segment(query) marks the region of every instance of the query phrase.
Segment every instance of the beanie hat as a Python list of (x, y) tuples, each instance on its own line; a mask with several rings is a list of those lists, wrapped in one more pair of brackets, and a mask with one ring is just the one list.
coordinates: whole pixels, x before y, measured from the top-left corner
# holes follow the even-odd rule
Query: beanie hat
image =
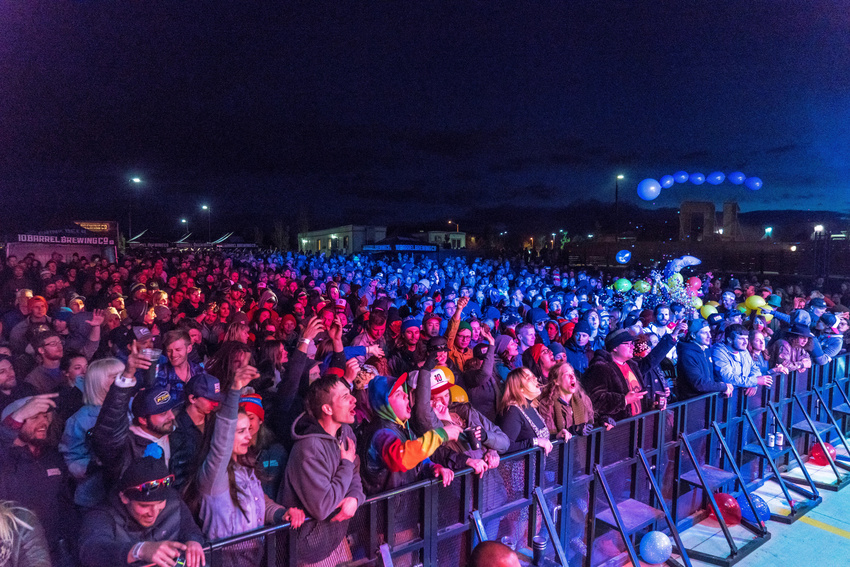
[(691, 321), (688, 326), (688, 335), (694, 336), (704, 328), (708, 326), (708, 322), (706, 320), (697, 318)]
[(535, 363), (539, 364), (540, 357), (544, 348), (544, 346), (541, 342), (530, 347), (530, 354)]
[(132, 501), (151, 502), (166, 500), (170, 492), (168, 488), (175, 478), (170, 474), (164, 460), (149, 456), (145, 456), (131, 463), (121, 476), (118, 485), (119, 491), (123, 492), (125, 497)]
[(239, 407), (246, 412), (253, 414), (263, 422), (265, 413), (261, 396), (255, 393), (250, 394), (246, 394), (240, 397)]
[(608, 334), (605, 340), (605, 350), (611, 351), (618, 346), (624, 343), (634, 341), (634, 338), (627, 329), (619, 329)]
[(575, 326), (573, 332), (573, 337), (579, 333), (584, 333), (588, 335), (592, 335), (592, 329), (589, 323), (585, 320), (580, 320)]
[(508, 346), (513, 339), (507, 335), (501, 335), (495, 339), (495, 352), (500, 355), (507, 350)]
[(419, 320), (414, 318), (408, 318), (402, 322), (401, 327), (401, 333), (404, 333), (407, 329), (414, 328), (420, 328), (421, 324)]
[(458, 332), (462, 330), (468, 330), (472, 333), (472, 328), (469, 322), (465, 321), (462, 321), (459, 325)]

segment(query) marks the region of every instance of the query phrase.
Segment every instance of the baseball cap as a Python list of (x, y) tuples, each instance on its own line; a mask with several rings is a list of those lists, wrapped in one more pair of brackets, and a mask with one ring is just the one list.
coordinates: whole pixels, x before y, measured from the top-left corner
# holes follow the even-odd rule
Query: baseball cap
[(202, 397), (215, 402), (222, 402), (224, 397), (221, 391), (220, 381), (212, 375), (205, 373), (200, 373), (191, 377), (185, 388), (185, 394), (197, 397)]
[(180, 405), (181, 401), (164, 389), (163, 388), (144, 388), (139, 391), (134, 398), (131, 405), (132, 414), (136, 418), (160, 414), (164, 413)]

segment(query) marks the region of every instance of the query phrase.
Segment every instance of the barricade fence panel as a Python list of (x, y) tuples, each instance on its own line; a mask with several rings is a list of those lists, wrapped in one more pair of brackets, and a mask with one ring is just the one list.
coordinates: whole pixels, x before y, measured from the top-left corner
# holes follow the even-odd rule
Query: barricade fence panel
[[(613, 429), (597, 428), (590, 435), (557, 442), (549, 456), (537, 448), (502, 456), (499, 468), (477, 476), (469, 469), (456, 474), (453, 484), (444, 488), (439, 480), (428, 480), (369, 498), (349, 521), (338, 523), (309, 521), (297, 531), (286, 525), (271, 527), (212, 543), (207, 547), (211, 567), (243, 565), (310, 567), (382, 565), (381, 546), (386, 545), (394, 566), (429, 566), (462, 567), (479, 537), (471, 521), (473, 511), (479, 511), (487, 539), (501, 540), (519, 550), (530, 548), (533, 535), (548, 535), (533, 491), (542, 487), (543, 501), (554, 522), (554, 536), (560, 539), (570, 566), (589, 567), (609, 562), (626, 552), (620, 533), (597, 518), (610, 507), (593, 470), (600, 465), (616, 502), (632, 499), (652, 505), (650, 483), (637, 452), (643, 450), (675, 523), (689, 522), (689, 516), (705, 514), (706, 491), (680, 479), (695, 469), (681, 439), (686, 437), (698, 464), (730, 470), (717, 433), (723, 438), (749, 487), (756, 486), (772, 473), (760, 459), (742, 450), (744, 445), (755, 442), (755, 435), (765, 438), (777, 429), (771, 405), (792, 437), (784, 442), (794, 444), (802, 456), (808, 455), (814, 437), (791, 428), (809, 415), (813, 420), (827, 421), (826, 410), (846, 402), (850, 393), (850, 365), (845, 354), (827, 364), (809, 371), (777, 376), (772, 388), (760, 388), (753, 397), (738, 388), (730, 399), (720, 394), (708, 394), (621, 421)], [(835, 418), (847, 431), (849, 415), (835, 414)], [(647, 528), (668, 530), (663, 521)], [(786, 455), (779, 467), (794, 465)], [(555, 557), (551, 541), (545, 554)], [(824, 401), (821, 405), (815, 389)]]

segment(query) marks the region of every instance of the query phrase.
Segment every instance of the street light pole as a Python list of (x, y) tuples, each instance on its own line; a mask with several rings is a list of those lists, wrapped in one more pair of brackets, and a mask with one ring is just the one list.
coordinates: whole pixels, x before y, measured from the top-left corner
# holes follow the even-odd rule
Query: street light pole
[[(131, 190), (130, 198), (129, 202), (128, 221), (128, 242), (132, 237), (132, 208), (135, 195), (135, 192)], [(135, 184), (139, 184), (142, 180), (137, 177), (129, 178), (129, 182)], [(132, 185), (129, 186), (132, 188)]]
[(181, 219), (181, 223), (182, 223), (186, 225), (186, 230), (187, 236), (189, 233), (189, 224), (187, 219), (183, 218)]
[(619, 191), (618, 182), (625, 177), (621, 174), (616, 176), (615, 183), (615, 219), (619, 219), (619, 204), (618, 193)]
[(450, 224), (455, 224), (456, 226), (456, 232), (459, 232), (459, 224), (450, 220), (447, 222)]
[(207, 205), (202, 205), (202, 209), (207, 211), (208, 221), (208, 243), (212, 242), (211, 241), (211, 210), (209, 206)]

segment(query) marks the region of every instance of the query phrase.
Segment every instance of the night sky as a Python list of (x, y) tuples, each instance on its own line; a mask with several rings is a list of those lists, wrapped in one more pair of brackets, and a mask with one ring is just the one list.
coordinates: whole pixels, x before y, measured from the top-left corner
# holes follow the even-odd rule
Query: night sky
[[(207, 226), (200, 204), (211, 204), (214, 233), (249, 223), (268, 226), (277, 217), (292, 225), (299, 210), (314, 229), (340, 222), (433, 222), (460, 217), (477, 229), (486, 222), (477, 209), (562, 208), (580, 199), (613, 200), (615, 176), (621, 173), (620, 199), (637, 202), (635, 187), (641, 179), (684, 171), (742, 171), (765, 181), (758, 193), (733, 185), (676, 185), (646, 207), (675, 207), (682, 199), (739, 201), (742, 210), (779, 209), (850, 210), (850, 12), (847, 1), (673, 2), (637, 1), (499, 3), (377, 2), (238, 3), (77, 1), (0, 3), (0, 201), (9, 230), (75, 218), (115, 218), (125, 225), (130, 193), (135, 193), (134, 226), (171, 234), (186, 214), (197, 229)], [(139, 175), (145, 183), (131, 188), (126, 179)]]

